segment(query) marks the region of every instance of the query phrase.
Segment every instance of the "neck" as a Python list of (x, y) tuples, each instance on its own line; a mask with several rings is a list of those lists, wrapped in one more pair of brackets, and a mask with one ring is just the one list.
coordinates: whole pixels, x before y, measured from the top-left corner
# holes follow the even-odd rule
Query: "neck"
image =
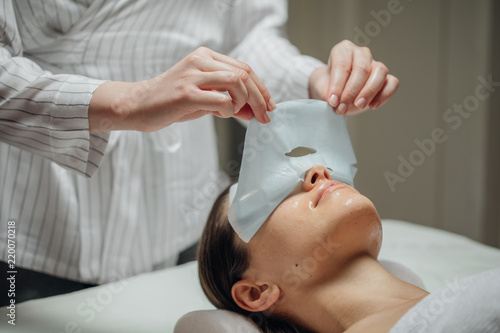
[(404, 313), (429, 293), (413, 285), (400, 280), (392, 275), (375, 259), (368, 255), (363, 255), (352, 260), (336, 273), (333, 278), (309, 286), (305, 286), (287, 296), (287, 300), (283, 304), (284, 310), (304, 326), (316, 332), (343, 332), (355, 324), (360, 327), (363, 322), (374, 322), (374, 318), (380, 318), (384, 316), (385, 325), (390, 324), (390, 329)]

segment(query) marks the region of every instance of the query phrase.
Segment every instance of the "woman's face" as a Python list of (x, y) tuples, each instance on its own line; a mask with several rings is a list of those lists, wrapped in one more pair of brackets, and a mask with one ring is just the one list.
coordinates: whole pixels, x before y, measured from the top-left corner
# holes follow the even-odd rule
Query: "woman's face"
[(380, 218), (372, 202), (353, 188), (337, 181), (333, 181), (327, 169), (321, 166), (315, 166), (308, 171), (304, 181), (298, 184), (294, 190), (274, 211), (250, 241), (248, 245), (250, 253), (250, 266), (245, 275), (259, 272), (261, 278), (273, 279), (278, 285), (293, 287), (303, 286), (336, 273), (346, 263), (352, 258), (362, 253), (367, 253), (376, 258), (380, 249), (382, 238)]

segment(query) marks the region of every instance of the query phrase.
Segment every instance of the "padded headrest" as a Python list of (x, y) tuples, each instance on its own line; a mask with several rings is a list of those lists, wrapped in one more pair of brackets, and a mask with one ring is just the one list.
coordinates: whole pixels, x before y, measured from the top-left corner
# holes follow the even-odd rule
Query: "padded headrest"
[(209, 333), (223, 333), (227, 332), (236, 333), (261, 333), (261, 330), (249, 319), (243, 315), (227, 310), (213, 309), (215, 310), (201, 310), (188, 313), (179, 319), (174, 329), (174, 333), (194, 333), (198, 332)]

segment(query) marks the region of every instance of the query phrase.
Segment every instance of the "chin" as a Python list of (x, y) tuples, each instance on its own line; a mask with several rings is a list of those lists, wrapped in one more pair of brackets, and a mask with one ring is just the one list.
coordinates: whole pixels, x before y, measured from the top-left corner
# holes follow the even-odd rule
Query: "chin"
[(335, 200), (330, 207), (331, 219), (332, 223), (329, 235), (334, 238), (335, 243), (342, 244), (346, 248), (350, 249), (351, 254), (363, 252), (368, 253), (375, 258), (377, 258), (382, 242), (382, 229), (379, 215), (372, 201), (357, 192), (353, 195), (351, 191), (348, 195), (343, 195), (341, 200)]
[(382, 243), (382, 227), (380, 217), (373, 203), (366, 197), (361, 195), (362, 199), (360, 199), (360, 208), (357, 215), (358, 217), (358, 222), (360, 226), (358, 230), (360, 237), (364, 238), (366, 250), (373, 258), (377, 259)]

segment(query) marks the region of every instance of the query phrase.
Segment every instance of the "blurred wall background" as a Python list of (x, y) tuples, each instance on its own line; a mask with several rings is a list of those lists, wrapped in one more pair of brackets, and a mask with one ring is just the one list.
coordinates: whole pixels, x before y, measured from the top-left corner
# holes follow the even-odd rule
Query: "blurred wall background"
[[(358, 171), (355, 181), (356, 188), (374, 202), (381, 217), (399, 219), (455, 232), (490, 245), (500, 247), (500, 63), (500, 1), (490, 0), (472, 1), (351, 0), (347, 1), (317, 0), (289, 0), (288, 37), (302, 52), (327, 62), (330, 48), (343, 39), (349, 39), (359, 45), (368, 46), (376, 59), (385, 63), (392, 74), (400, 79), (400, 88), (392, 100), (377, 110), (346, 118), (351, 137), (358, 160)], [(233, 163), (240, 160), (245, 129), (232, 120), (217, 120), (221, 167), (233, 176), (237, 175)]]

